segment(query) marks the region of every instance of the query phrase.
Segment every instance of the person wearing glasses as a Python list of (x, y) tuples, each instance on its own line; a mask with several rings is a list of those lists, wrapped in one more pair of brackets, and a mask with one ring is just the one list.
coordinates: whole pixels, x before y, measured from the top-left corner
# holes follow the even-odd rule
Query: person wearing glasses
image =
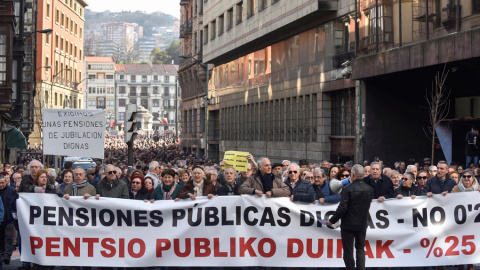
[(89, 182), (85, 175), (85, 171), (82, 167), (77, 167), (73, 172), (74, 176), (74, 180), (65, 187), (63, 191), (63, 197), (68, 200), (72, 196), (83, 196), (85, 200), (92, 196), (96, 196), (96, 188), (91, 184)]
[(282, 181), (281, 177), (277, 176), (272, 173), (272, 165), (270, 161), (267, 157), (262, 157), (257, 161), (258, 169), (257, 173), (253, 174), (243, 183), (239, 189), (239, 194), (252, 194), (261, 197), (265, 194), (267, 198), (276, 197), (285, 197), (290, 196), (290, 188)]
[(314, 183), (314, 177), (313, 172), (307, 172), (306, 174), (305, 172), (304, 180), (308, 181), (309, 182), (313, 185)]
[(286, 180), (285, 179), (285, 184), (289, 187), (291, 195), (290, 194), (290, 199), (292, 202), (296, 201), (300, 201), (304, 202), (311, 203), (315, 201), (315, 192), (310, 182), (306, 180), (303, 180), (300, 176), (301, 171), (299, 165), (295, 163), (291, 163), (288, 169), (288, 176)]
[(147, 202), (150, 198), (150, 194), (146, 188), (144, 186), (144, 178), (141, 174), (136, 174), (131, 176), (130, 186), (130, 191), (129, 193), (130, 199), (137, 200), (147, 200)]
[(397, 199), (401, 199), (404, 197), (409, 197), (414, 200), (416, 196), (424, 195), (422, 190), (420, 189), (414, 184), (415, 178), (414, 174), (410, 172), (408, 172), (404, 174), (402, 178), (402, 182), (401, 186), (395, 189), (395, 195)]
[[(22, 177), (22, 180), (20, 184), (19, 191), (20, 192), (31, 192), (32, 188), (34, 185), (34, 178), (38, 170), (43, 170), (44, 166), (43, 165), (40, 161), (34, 159), (28, 164), (27, 168), (30, 172), (29, 176), (28, 174), (27, 174)], [(54, 182), (55, 181), (49, 181), (53, 186)]]
[(105, 197), (118, 198), (129, 199), (129, 193), (127, 184), (123, 181), (120, 181), (116, 175), (117, 173), (114, 166), (109, 163), (105, 168), (106, 176), (101, 180), (97, 184), (97, 197)]
[(428, 172), (424, 171), (420, 171), (417, 175), (417, 180), (416, 184), (419, 189), (423, 189), (424, 185), (425, 187), (426, 182), (428, 179)]
[(475, 177), (474, 170), (470, 169), (466, 169), (463, 174), (463, 175), (460, 179), (459, 183), (453, 188), (451, 192), (453, 193), (460, 192), (479, 191), (480, 192), (479, 184)]
[[(393, 198), (394, 196), (394, 189), (392, 180), (386, 175), (382, 174), (381, 165), (379, 162), (372, 162), (370, 166), (371, 166), (371, 173), (369, 176), (362, 178), (365, 182), (374, 188), (374, 199), (378, 199), (378, 202), (382, 202), (386, 199)], [(363, 167), (362, 170), (363, 173)]]

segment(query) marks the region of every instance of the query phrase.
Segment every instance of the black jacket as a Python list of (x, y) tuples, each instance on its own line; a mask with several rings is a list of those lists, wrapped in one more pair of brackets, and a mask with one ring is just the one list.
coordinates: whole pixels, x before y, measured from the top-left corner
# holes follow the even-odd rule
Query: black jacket
[(14, 222), (14, 219), (12, 214), (16, 212), (16, 200), (17, 194), (14, 188), (9, 185), (6, 185), (4, 189), (0, 191), (0, 195), (3, 203), (4, 211), (4, 218), (2, 223), (0, 224), (4, 225), (9, 224)]
[(330, 223), (335, 223), (341, 218), (341, 228), (343, 229), (356, 231), (363, 230), (367, 227), (367, 224), (371, 202), (374, 196), (374, 189), (363, 181), (361, 179), (357, 179), (352, 183), (343, 188), (339, 205), (334, 215), (330, 219)]
[(400, 187), (395, 189), (395, 196), (401, 195), (405, 197), (409, 197), (413, 195), (417, 196), (424, 195), (425, 195), (423, 190), (417, 187), (416, 185), (412, 184), (413, 185), (409, 188), (405, 186), (400, 186)]
[(444, 192), (445, 191), (451, 192), (453, 188), (453, 187), (457, 185), (456, 181), (452, 179), (447, 176), (444, 182), (442, 182), (436, 175), (435, 177), (428, 179), (424, 187), (423, 186), (423, 190), (425, 193), (431, 192), (434, 194), (440, 194)]
[(134, 196), (134, 194), (131, 189), (129, 192), (130, 199), (137, 200), (150, 200), (150, 194), (146, 188), (142, 187)]
[[(225, 182), (221, 187), (217, 189), (217, 195), (222, 196), (228, 196), (228, 188)], [(238, 191), (238, 190), (241, 185), (241, 181), (235, 181), (234, 185), (233, 190), (234, 195), (240, 195)], [(217, 180), (218, 182), (218, 179)]]
[(375, 182), (375, 180), (371, 178), (371, 174), (363, 179), (365, 182), (374, 188), (374, 199), (378, 199), (379, 197), (384, 196), (386, 200), (387, 199), (395, 197), (394, 196), (394, 190), (393, 183), (389, 177), (383, 174), (381, 174), (379, 179)]
[(470, 130), (468, 133), (467, 131), (465, 142), (466, 142), (465, 153), (466, 156), (478, 156), (480, 151), (480, 135), (473, 134), (472, 130), (471, 132)]

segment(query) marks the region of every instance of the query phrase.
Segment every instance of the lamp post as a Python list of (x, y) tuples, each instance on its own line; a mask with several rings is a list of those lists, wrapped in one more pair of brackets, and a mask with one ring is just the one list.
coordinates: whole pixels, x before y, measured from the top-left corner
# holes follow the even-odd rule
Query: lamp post
[(208, 110), (208, 105), (209, 101), (208, 96), (208, 79), (209, 75), (208, 64), (204, 64), (199, 61), (195, 58), (191, 56), (181, 55), (179, 55), (179, 58), (186, 59), (193, 59), (194, 63), (200, 65), (206, 72), (206, 87), (204, 99), (205, 101), (205, 137), (206, 141), (205, 146), (205, 157), (208, 158), (208, 120), (209, 122), (208, 115), (209, 117)]

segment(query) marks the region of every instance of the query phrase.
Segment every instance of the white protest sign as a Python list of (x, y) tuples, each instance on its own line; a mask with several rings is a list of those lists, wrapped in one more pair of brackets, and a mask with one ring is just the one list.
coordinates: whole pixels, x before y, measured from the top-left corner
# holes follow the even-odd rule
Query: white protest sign
[(104, 158), (105, 124), (105, 111), (101, 110), (60, 109), (43, 109), (43, 153), (47, 155), (80, 156), (98, 158)]
[[(22, 237), (22, 260), (44, 265), (115, 267), (186, 266), (220, 266), (309, 267), (316, 266), (343, 267), (343, 248), (339, 229), (328, 229), (319, 221), (332, 215), (338, 205), (295, 204), (286, 198), (269, 198), (250, 195), (215, 197), (210, 200), (200, 197), (194, 200), (143, 202), (144, 201), (104, 198), (86, 200), (82, 197), (72, 197), (68, 200), (49, 194), (31, 194), (21, 193), (17, 203), (20, 230)], [(367, 267), (404, 267), (473, 264), (480, 263), (480, 236), (478, 232), (480, 220), (480, 192), (465, 192), (431, 197), (419, 196), (415, 199), (390, 199), (381, 203), (374, 201), (371, 206), (365, 248)]]

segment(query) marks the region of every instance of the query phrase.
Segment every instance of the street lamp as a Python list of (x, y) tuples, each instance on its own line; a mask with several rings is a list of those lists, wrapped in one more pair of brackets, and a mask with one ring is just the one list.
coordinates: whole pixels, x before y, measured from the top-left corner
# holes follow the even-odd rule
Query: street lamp
[(208, 131), (208, 125), (209, 119), (208, 107), (209, 103), (208, 94), (208, 80), (209, 74), (208, 65), (202, 63), (195, 58), (191, 56), (181, 55), (179, 55), (179, 58), (186, 59), (193, 59), (195, 64), (197, 64), (201, 66), (206, 72), (206, 89), (204, 98), (205, 100), (205, 137), (206, 141), (205, 148), (205, 157), (208, 159)]

